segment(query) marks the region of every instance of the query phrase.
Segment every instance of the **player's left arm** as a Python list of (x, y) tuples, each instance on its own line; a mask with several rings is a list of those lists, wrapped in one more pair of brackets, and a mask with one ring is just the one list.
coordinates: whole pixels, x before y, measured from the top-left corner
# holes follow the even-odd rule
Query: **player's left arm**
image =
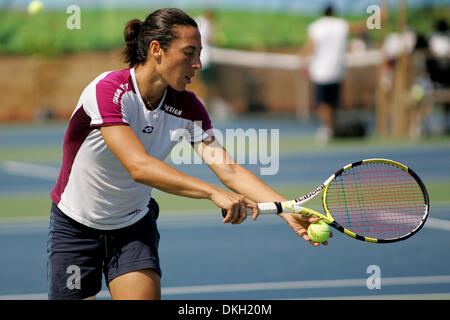
[[(193, 145), (194, 149), (224, 185), (233, 191), (242, 195), (256, 202), (286, 201), (287, 199), (275, 191), (249, 170), (237, 163), (219, 142), (213, 138), (209, 141), (204, 141)], [(281, 213), (280, 216), (283, 217), (296, 234), (302, 237), (304, 240), (309, 241), (307, 234), (308, 225), (319, 221), (319, 219), (302, 215), (287, 213)], [(313, 244), (318, 246), (318, 243)]]

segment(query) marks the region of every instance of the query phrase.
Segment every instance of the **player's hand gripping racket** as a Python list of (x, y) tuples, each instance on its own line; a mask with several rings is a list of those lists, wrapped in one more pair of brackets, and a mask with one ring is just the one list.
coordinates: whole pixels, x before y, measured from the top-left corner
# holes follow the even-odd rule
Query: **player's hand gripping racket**
[[(257, 203), (261, 214), (278, 214), (284, 212), (290, 212), (318, 217), (331, 226), (347, 235), (362, 241), (383, 243), (404, 240), (420, 230), (426, 220), (429, 210), (429, 199), (427, 191), (423, 183), (416, 173), (406, 166), (398, 162), (386, 159), (368, 159), (350, 164), (338, 170), (313, 191), (294, 200), (282, 202)], [(322, 203), (325, 214), (303, 207), (304, 203), (316, 196), (323, 190)], [(226, 211), (222, 209), (222, 215), (225, 216)]]

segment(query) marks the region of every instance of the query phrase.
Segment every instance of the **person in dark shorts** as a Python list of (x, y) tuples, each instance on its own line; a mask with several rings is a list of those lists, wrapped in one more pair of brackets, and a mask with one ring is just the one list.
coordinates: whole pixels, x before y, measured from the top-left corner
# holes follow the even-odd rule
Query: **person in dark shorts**
[[(315, 88), (315, 106), (320, 124), (316, 137), (317, 141), (321, 143), (326, 143), (334, 136), (336, 127), (335, 118), (337, 109), (340, 103), (340, 85), (343, 81), (346, 71), (346, 55), (348, 43), (348, 37), (350, 34), (359, 35), (367, 31), (366, 19), (362, 21), (348, 22), (342, 18), (336, 16), (333, 6), (327, 5), (323, 12), (323, 16), (314, 21), (308, 26), (306, 43), (302, 49), (301, 54), (304, 57), (311, 57), (308, 69), (309, 76)], [(381, 16), (381, 22), (385, 21), (388, 17), (386, 8)]]
[(159, 234), (156, 223), (159, 213), (159, 208), (157, 203), (152, 197), (149, 204), (149, 212), (135, 224), (124, 228), (111, 230), (100, 230), (86, 226), (65, 215), (54, 203), (52, 206), (50, 224), (50, 235), (48, 241), (48, 251), (51, 256), (48, 267), (49, 273), (49, 299), (83, 299), (95, 296), (102, 288), (102, 272), (107, 283), (119, 275), (135, 270), (153, 269), (161, 278), (161, 271), (158, 252)]
[(339, 102), (339, 88), (345, 72), (345, 57), (347, 46), (347, 39), (349, 32), (349, 24), (343, 19), (334, 16), (334, 10), (332, 6), (327, 6), (324, 11), (323, 17), (318, 19), (308, 26), (308, 35), (307, 42), (303, 50), (303, 55), (311, 55), (311, 61), (309, 67), (309, 75), (315, 87), (316, 93), (315, 108), (316, 106), (320, 125), (316, 137), (318, 142), (325, 143), (333, 136), (335, 121), (334, 122), (335, 111)]

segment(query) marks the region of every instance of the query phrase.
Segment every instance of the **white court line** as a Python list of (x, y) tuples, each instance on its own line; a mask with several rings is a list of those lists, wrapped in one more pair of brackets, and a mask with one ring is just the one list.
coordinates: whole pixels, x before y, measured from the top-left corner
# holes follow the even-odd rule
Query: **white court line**
[[(296, 281), (276, 282), (254, 283), (229, 284), (213, 285), (188, 286), (170, 287), (162, 288), (162, 296), (188, 294), (222, 293), (227, 292), (240, 292), (261, 291), (311, 289), (338, 288), (355, 287), (366, 287), (366, 278), (360, 279), (325, 280), (309, 281)], [(420, 285), (433, 284), (445, 284), (450, 283), (450, 275), (444, 276), (428, 276), (406, 277), (399, 277), (381, 278), (381, 287), (386, 286)], [(7, 295), (0, 296), (0, 300), (43, 300), (47, 299), (47, 294), (39, 294)], [(103, 290), (97, 296), (97, 298), (110, 298), (108, 290)]]
[(57, 167), (28, 163), (13, 161), (5, 161), (3, 164), (4, 170), (9, 173), (23, 176), (36, 178), (40, 178), (48, 180), (56, 180), (58, 176), (60, 169)]
[(441, 230), (448, 231), (450, 231), (450, 221), (448, 220), (433, 218), (428, 217), (424, 225), (424, 227)]
[(352, 296), (331, 297), (309, 298), (301, 298), (287, 299), (290, 300), (450, 300), (450, 292), (446, 293), (438, 293), (416, 294), (401, 294), (379, 295)]

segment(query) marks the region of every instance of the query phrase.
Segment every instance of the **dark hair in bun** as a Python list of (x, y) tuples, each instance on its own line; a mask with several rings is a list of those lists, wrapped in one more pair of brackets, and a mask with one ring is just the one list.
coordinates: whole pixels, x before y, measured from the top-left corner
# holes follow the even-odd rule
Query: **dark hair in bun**
[(133, 67), (146, 61), (149, 45), (154, 40), (158, 41), (163, 49), (166, 50), (170, 47), (172, 41), (177, 38), (174, 28), (176, 25), (198, 27), (194, 19), (181, 10), (172, 8), (166, 8), (153, 11), (143, 22), (138, 19), (130, 20), (126, 25), (124, 32), (124, 42), (125, 46), (122, 52), (124, 61)]

